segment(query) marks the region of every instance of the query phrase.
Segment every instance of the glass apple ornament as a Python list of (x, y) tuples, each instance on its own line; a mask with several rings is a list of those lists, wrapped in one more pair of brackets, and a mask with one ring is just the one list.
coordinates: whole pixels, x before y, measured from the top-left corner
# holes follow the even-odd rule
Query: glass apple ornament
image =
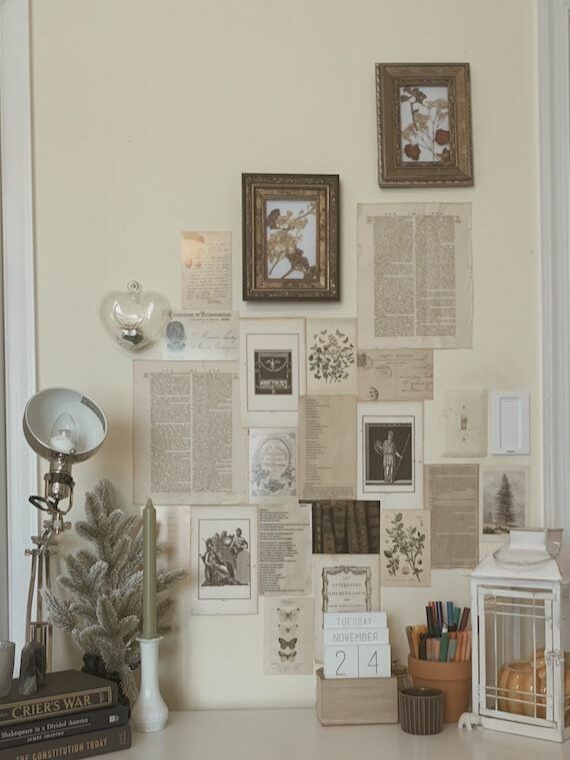
[(101, 321), (106, 329), (118, 344), (131, 351), (137, 351), (149, 345), (159, 337), (164, 328), (170, 313), (170, 306), (164, 297), (157, 293), (151, 292), (144, 292), (140, 284), (133, 280), (128, 283), (125, 291), (114, 291), (108, 294), (101, 303), (100, 312)]

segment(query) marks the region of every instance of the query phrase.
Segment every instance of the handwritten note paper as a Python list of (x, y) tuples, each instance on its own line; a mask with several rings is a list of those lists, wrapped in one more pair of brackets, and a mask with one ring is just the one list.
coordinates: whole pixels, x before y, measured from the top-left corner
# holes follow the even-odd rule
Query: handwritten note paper
[(188, 231), (181, 234), (181, 265), (182, 309), (219, 309), (228, 310), (232, 309), (232, 232), (218, 232)]
[(236, 361), (239, 357), (239, 331), (237, 315), (232, 312), (195, 311), (172, 313), (170, 320), (167, 324), (163, 341), (163, 359), (172, 360), (213, 361)]

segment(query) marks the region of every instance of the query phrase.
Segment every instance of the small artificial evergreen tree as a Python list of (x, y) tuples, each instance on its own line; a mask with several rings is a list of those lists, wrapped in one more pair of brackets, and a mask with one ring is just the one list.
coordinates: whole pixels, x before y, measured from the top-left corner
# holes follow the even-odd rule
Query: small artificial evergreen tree
[(497, 527), (506, 531), (516, 523), (514, 511), (514, 500), (511, 486), (507, 475), (503, 473), (500, 486), (495, 497), (494, 521)]
[[(77, 533), (93, 545), (94, 551), (83, 548), (65, 558), (66, 573), (59, 576), (56, 581), (69, 593), (70, 599), (57, 599), (52, 592), (45, 592), (50, 621), (55, 626), (71, 634), (74, 640), (85, 653), (101, 657), (108, 672), (118, 674), (123, 692), (132, 706), (137, 695), (134, 671), (140, 663), (140, 649), (137, 639), (142, 630), (143, 574), (143, 543), (142, 522), (139, 516), (127, 514), (115, 506), (113, 489), (109, 480), (102, 480), (85, 498), (86, 521), (74, 523)], [(157, 572), (157, 590), (159, 594), (170, 589), (185, 576), (185, 571), (177, 569)], [(157, 605), (158, 635), (166, 633), (169, 629), (163, 620), (172, 603), (170, 598), (162, 598)]]

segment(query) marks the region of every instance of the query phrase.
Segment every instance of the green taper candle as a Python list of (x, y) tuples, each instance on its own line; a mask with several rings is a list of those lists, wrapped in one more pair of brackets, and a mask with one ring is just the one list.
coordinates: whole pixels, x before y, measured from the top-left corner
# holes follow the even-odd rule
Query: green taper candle
[(142, 634), (143, 638), (153, 638), (157, 637), (156, 610), (157, 578), (156, 573), (156, 511), (151, 499), (148, 499), (143, 511), (143, 537), (144, 541), (143, 552), (143, 630)]

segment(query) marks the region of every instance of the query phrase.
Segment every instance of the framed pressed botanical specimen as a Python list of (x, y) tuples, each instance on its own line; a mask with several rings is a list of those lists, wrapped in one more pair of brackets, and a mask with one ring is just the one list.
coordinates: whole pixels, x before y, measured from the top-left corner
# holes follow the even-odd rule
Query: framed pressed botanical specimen
[(379, 179), (380, 187), (451, 186), (469, 186), (473, 184), (473, 169), (471, 135), (470, 92), (469, 64), (388, 64), (376, 63)]
[(340, 300), (339, 246), (339, 175), (269, 174), (242, 174), (243, 231), (243, 300), (290, 300)]

